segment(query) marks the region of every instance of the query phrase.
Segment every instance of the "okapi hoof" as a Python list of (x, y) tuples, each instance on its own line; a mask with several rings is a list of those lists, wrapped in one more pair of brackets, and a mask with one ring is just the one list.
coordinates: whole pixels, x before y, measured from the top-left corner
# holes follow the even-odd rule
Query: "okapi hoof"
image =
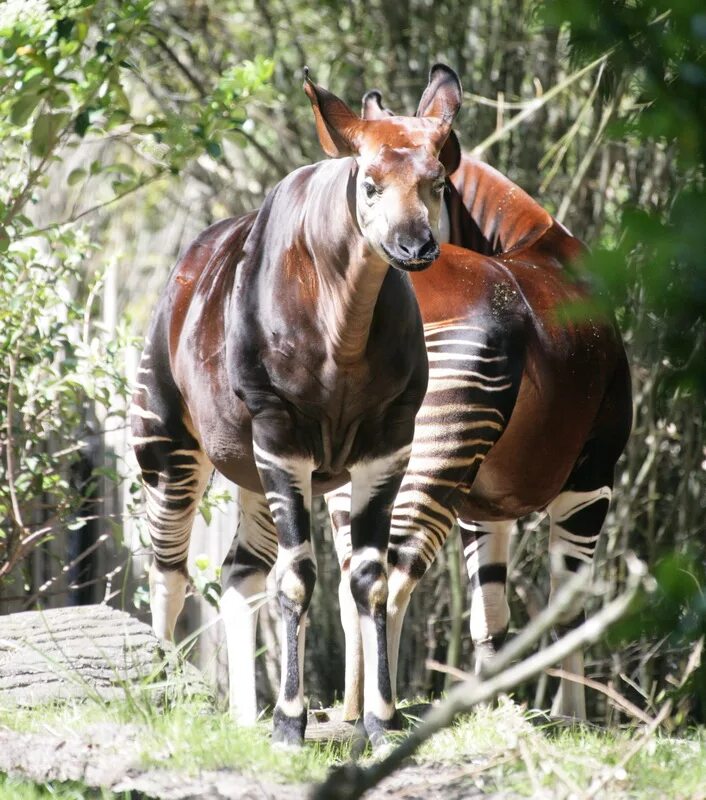
[(505, 628), (503, 631), (484, 640), (474, 642), (474, 666), (476, 675), (480, 674), (483, 665), (493, 660), (504, 644), (507, 638), (508, 628)]
[(397, 731), (401, 730), (401, 720), (398, 712), (396, 710), (390, 720), (382, 720), (372, 713), (365, 714), (364, 719), (365, 729), (369, 739), (375, 755), (384, 756), (391, 746), (392, 738), (391, 734)]
[(307, 713), (305, 709), (300, 715), (292, 717), (287, 715), (278, 707), (276, 707), (273, 716), (273, 726), (272, 741), (276, 744), (292, 747), (300, 747), (303, 745), (307, 719)]

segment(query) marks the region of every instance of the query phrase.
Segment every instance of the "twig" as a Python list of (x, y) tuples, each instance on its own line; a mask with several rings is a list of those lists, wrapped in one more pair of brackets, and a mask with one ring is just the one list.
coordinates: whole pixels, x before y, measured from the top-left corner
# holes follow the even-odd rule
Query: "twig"
[(327, 780), (315, 787), (310, 800), (355, 800), (381, 780), (391, 774), (426, 741), (438, 731), (451, 725), (458, 714), (471, 710), (475, 705), (488, 701), (563, 659), (573, 652), (599, 639), (608, 627), (625, 613), (637, 592), (645, 573), (645, 566), (633, 557), (629, 566), (631, 577), (626, 591), (581, 625), (542, 651), (536, 653), (514, 666), (508, 667), (512, 660), (540, 638), (543, 633), (561, 617), (569, 603), (583, 591), (588, 570), (582, 571), (581, 581), (577, 576), (557, 595), (557, 599), (518, 637), (500, 650), (495, 659), (489, 661), (483, 671), (489, 677), (482, 681), (472, 676), (449, 692), (447, 699), (431, 711), (418, 727), (409, 734), (386, 758), (366, 768), (349, 763), (331, 772)]
[(426, 669), (439, 672), (445, 674), (462, 681), (468, 680), (469, 676), (469, 673), (456, 667), (439, 662), (433, 659), (427, 659), (425, 663)]
[[(26, 600), (26, 607), (30, 606), (41, 596), (47, 596), (47, 590), (63, 576), (69, 573), (71, 569), (96, 550), (106, 541), (110, 538), (110, 534), (104, 533), (97, 538), (93, 543), (72, 560), (63, 566), (60, 572), (47, 580), (39, 587), (33, 595)], [(74, 590), (79, 587), (70, 584), (65, 591)], [(102, 580), (102, 576), (97, 580)]]
[(541, 96), (536, 98), (528, 103), (526, 108), (515, 116), (502, 127), (496, 130), (472, 150), (472, 155), (478, 157), (508, 133), (534, 114), (538, 110), (584, 75), (590, 72), (608, 58), (607, 52), (554, 86)]
[(107, 200), (85, 209), (77, 214), (73, 214), (63, 221), (58, 221), (41, 228), (32, 229), (24, 235), (28, 237), (37, 235), (67, 225), (71, 224), (86, 216), (109, 206), (123, 199), (129, 195), (143, 188), (153, 182), (163, 177), (165, 173), (165, 169), (161, 169), (151, 176), (150, 176), (131, 187)]
[(602, 117), (595, 135), (581, 161), (577, 169), (570, 185), (561, 202), (556, 218), (559, 222), (563, 222), (569, 210), (572, 201), (592, 163), (596, 153), (601, 143), (604, 131), (617, 109), (620, 99), (617, 95), (606, 108), (603, 113)]
[(614, 767), (611, 767), (609, 771), (601, 777), (599, 777), (583, 796), (583, 800), (589, 800), (602, 792), (608, 782), (615, 776), (617, 771), (622, 770), (633, 757), (645, 747), (657, 728), (661, 725), (671, 711), (672, 701), (670, 698), (662, 707), (659, 713), (638, 740), (627, 752)]
[(576, 137), (582, 122), (588, 111), (591, 107), (595, 98), (603, 76), (605, 68), (605, 61), (600, 67), (592, 89), (570, 129), (564, 137), (562, 141), (549, 150), (540, 163), (542, 169), (550, 156), (556, 151), (554, 162), (544, 178), (539, 188), (539, 194), (543, 194), (555, 176), (572, 142)]
[(12, 429), (14, 413), (14, 394), (16, 371), (16, 358), (11, 353), (8, 357), (9, 370), (8, 385), (6, 399), (7, 408), (6, 415), (6, 461), (8, 488), (10, 493), (13, 521), (17, 529), (22, 533), (27, 531), (17, 497), (15, 482), (15, 465), (14, 438)]
[(589, 678), (571, 673), (561, 669), (550, 669), (544, 670), (548, 675), (581, 684), (603, 694), (610, 699), (613, 703), (624, 711), (647, 725), (652, 725), (654, 720), (648, 715), (622, 695), (611, 687)]
[(533, 791), (535, 797), (540, 797), (542, 793), (542, 789), (535, 767), (534, 763), (526, 743), (522, 738), (518, 738), (518, 750), (529, 776)]

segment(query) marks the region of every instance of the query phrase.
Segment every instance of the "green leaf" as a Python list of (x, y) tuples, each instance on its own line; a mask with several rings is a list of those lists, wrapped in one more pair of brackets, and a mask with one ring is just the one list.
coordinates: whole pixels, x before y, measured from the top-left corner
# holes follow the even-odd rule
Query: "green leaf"
[(39, 116), (36, 121), (33, 128), (30, 149), (33, 154), (40, 157), (46, 157), (55, 145), (60, 133), (69, 120), (71, 115), (64, 113), (47, 113)]
[(52, 108), (64, 108), (70, 105), (70, 100), (69, 96), (65, 91), (58, 89), (53, 89), (49, 96), (49, 101)]
[(89, 110), (84, 108), (77, 116), (74, 122), (74, 130), (82, 139), (85, 134), (89, 126), (90, 122)]
[(220, 145), (215, 140), (209, 140), (206, 145), (206, 151), (215, 159), (219, 159), (222, 155), (222, 150)]
[(28, 93), (20, 96), (11, 109), (10, 119), (13, 125), (21, 126), (26, 123), (35, 109), (41, 99), (41, 95), (34, 93)]
[(85, 169), (81, 168), (76, 168), (71, 171), (68, 177), (67, 182), (69, 186), (73, 186), (78, 183), (86, 177), (87, 173)]

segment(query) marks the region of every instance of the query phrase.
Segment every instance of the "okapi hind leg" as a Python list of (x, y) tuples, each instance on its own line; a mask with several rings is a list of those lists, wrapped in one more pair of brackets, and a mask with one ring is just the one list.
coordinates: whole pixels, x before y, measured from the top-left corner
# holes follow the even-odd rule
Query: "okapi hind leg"
[[(591, 565), (601, 530), (609, 509), (612, 489), (609, 484), (590, 489), (562, 491), (547, 508), (550, 518), (550, 538), (549, 542), (551, 597), (585, 564)], [(552, 714), (582, 720), (586, 719), (585, 693), (583, 684), (561, 678), (559, 689), (552, 708)], [(564, 616), (555, 627), (555, 634), (558, 635), (583, 623), (585, 619), (584, 601), (582, 597)], [(578, 651), (563, 660), (561, 665), (563, 670), (580, 678), (584, 676), (584, 652)]]
[(152, 369), (151, 347), (148, 341), (138, 372), (138, 379), (130, 408), (131, 426), (131, 442), (140, 468), (145, 495), (147, 523), (154, 556), (149, 575), (151, 612), (153, 628), (159, 639), (173, 642), (176, 620), (183, 607), (188, 583), (187, 560), (192, 524), (199, 503), (214, 468), (184, 421), (181, 399), (164, 369)]
[(239, 488), (239, 515), (238, 526), (233, 543), (224, 561), (222, 569), (222, 582), (223, 592), (220, 605), (221, 615), (225, 628), (228, 656), (229, 690), (229, 711), (234, 720), (243, 725), (253, 725), (257, 720), (255, 669), (256, 632), (259, 607), (265, 595), (266, 579), (277, 557), (277, 535), (265, 496)]
[[(552, 597), (584, 564), (591, 565), (602, 528), (609, 510), (613, 483), (614, 466), (622, 448), (615, 447), (622, 441), (616, 434), (608, 438), (605, 434), (602, 439), (592, 439), (586, 445), (562, 491), (547, 507), (550, 519), (549, 553), (550, 557), (550, 589)], [(575, 681), (562, 679), (552, 710), (554, 714), (579, 719), (586, 719), (585, 691), (583, 685)], [(557, 634), (580, 625), (585, 619), (584, 598), (580, 598), (554, 629)], [(562, 662), (562, 670), (582, 678), (584, 674), (583, 652), (577, 652)]]
[(345, 648), (345, 661), (343, 715), (345, 721), (354, 722), (362, 717), (363, 709), (363, 653), (359, 614), (350, 586), (350, 564), (352, 555), (350, 514), (351, 500), (351, 486), (348, 484), (338, 489), (326, 494), (325, 498), (331, 522), (334, 544), (341, 572), (338, 593), (341, 623), (344, 632)]
[(166, 641), (173, 641), (176, 621), (183, 607), (188, 585), (187, 558), (192, 525), (199, 503), (212, 472), (211, 464), (201, 451), (188, 448), (176, 447), (167, 454), (165, 468), (155, 473), (143, 468), (142, 472), (145, 491), (148, 525), (154, 558), (149, 575), (152, 626), (157, 636)]
[(482, 664), (493, 657), (504, 642), (508, 631), (510, 612), (507, 600), (507, 568), (510, 538), (515, 520), (494, 522), (471, 522), (459, 521), (462, 543), (471, 589), (470, 632), (474, 647), (476, 674), (480, 671)]

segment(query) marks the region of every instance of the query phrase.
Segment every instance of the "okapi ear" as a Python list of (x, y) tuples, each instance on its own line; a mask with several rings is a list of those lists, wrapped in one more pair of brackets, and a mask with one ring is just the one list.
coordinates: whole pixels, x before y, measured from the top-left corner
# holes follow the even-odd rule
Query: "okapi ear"
[(417, 117), (435, 117), (440, 119), (441, 123), (437, 137), (437, 142), (439, 149), (439, 159), (443, 164), (448, 175), (455, 171), (460, 164), (461, 154), (460, 144), (451, 126), (460, 108), (462, 101), (462, 87), (457, 73), (449, 67), (438, 62), (430, 70), (429, 81), (420, 101), (416, 114)]
[(328, 156), (335, 157), (358, 155), (362, 122), (346, 104), (332, 93), (315, 84), (309, 77), (309, 69), (304, 67), (304, 90), (310, 100), (314, 114), (318, 138), (323, 149)]
[(437, 117), (450, 127), (460, 108), (462, 101), (462, 89), (458, 75), (452, 68), (438, 62), (430, 69), (429, 81), (420, 101), (416, 114), (417, 117)]
[(447, 177), (457, 170), (461, 161), (461, 147), (456, 133), (452, 130), (450, 130), (447, 138), (439, 154), (438, 159), (443, 164)]
[(365, 120), (381, 120), (389, 117), (394, 116), (393, 112), (383, 106), (381, 92), (376, 89), (367, 91), (362, 100), (361, 117)]

